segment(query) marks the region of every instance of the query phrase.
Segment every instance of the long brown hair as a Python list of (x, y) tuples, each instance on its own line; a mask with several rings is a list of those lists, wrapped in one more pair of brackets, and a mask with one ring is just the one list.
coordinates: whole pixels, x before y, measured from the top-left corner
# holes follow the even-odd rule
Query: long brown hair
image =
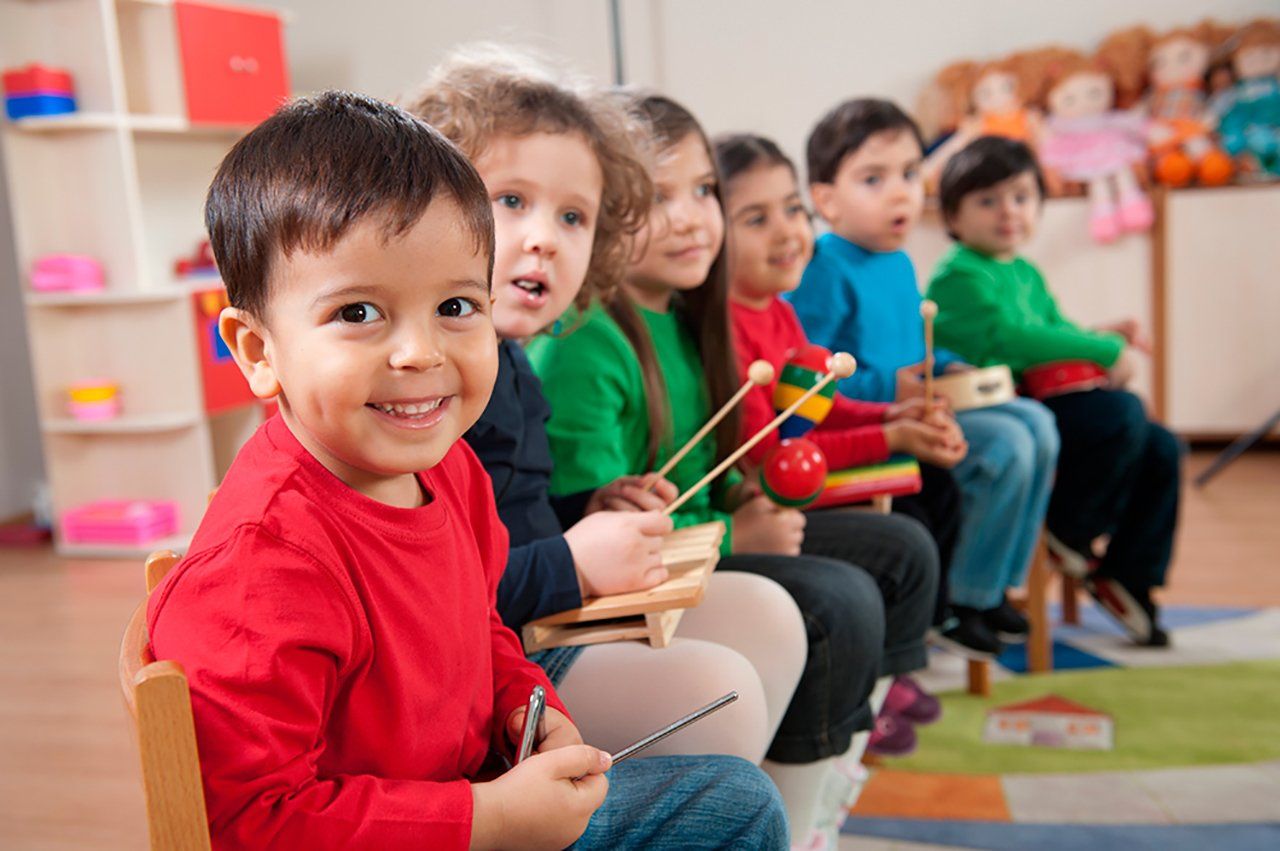
[[(736, 356), (731, 335), (728, 308), (729, 287), (727, 254), (723, 242), (704, 283), (695, 289), (678, 294), (674, 307), (694, 337), (701, 358), (711, 410), (720, 408), (734, 393), (738, 376)], [(665, 385), (652, 341), (642, 319), (623, 289), (619, 288), (604, 303), (605, 308), (618, 324), (634, 349), (641, 367), (646, 395), (650, 435), (648, 443), (649, 467), (654, 465), (663, 442), (669, 437), (671, 419)], [(691, 113), (678, 103), (662, 95), (648, 94), (633, 97), (634, 108), (650, 122), (656, 147), (661, 150), (672, 148), (693, 133), (701, 140), (714, 171), (716, 160), (706, 134)], [(716, 460), (722, 460), (735, 448), (740, 437), (740, 415), (736, 408), (715, 428)], [(718, 173), (714, 189), (717, 202), (724, 208)]]

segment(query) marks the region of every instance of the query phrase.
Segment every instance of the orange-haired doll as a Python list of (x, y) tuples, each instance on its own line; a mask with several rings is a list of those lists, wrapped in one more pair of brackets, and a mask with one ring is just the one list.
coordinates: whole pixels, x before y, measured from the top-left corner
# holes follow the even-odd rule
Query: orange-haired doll
[(1152, 120), (1148, 130), (1148, 141), (1155, 179), (1167, 185), (1185, 186), (1194, 180), (1204, 185), (1221, 185), (1229, 180), (1234, 170), (1231, 159), (1216, 143), (1212, 134), (1212, 117), (1208, 111), (1205, 81), (1214, 51), (1226, 37), (1227, 30), (1207, 19), (1196, 26), (1175, 29), (1158, 36), (1141, 26), (1116, 33), (1104, 42), (1099, 53), (1126, 93), (1139, 88), (1144, 83), (1150, 87), (1141, 106)]
[(1064, 179), (1086, 183), (1091, 205), (1089, 225), (1091, 237), (1100, 242), (1112, 242), (1124, 231), (1141, 231), (1150, 228), (1154, 218), (1153, 204), (1140, 187), (1132, 168), (1145, 159), (1145, 121), (1140, 114), (1114, 109), (1115, 83), (1099, 61), (1074, 52), (1060, 54), (1045, 70), (1042, 99), (1049, 113), (1040, 147), (1041, 165)]

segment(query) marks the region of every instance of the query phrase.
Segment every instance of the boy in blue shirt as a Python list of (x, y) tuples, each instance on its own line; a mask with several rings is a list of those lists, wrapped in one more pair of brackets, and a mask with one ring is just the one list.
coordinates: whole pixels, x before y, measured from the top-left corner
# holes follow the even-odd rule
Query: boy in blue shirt
[[(902, 247), (923, 210), (924, 189), (920, 169), (924, 146), (917, 125), (892, 102), (861, 98), (838, 105), (818, 122), (807, 141), (808, 175), (813, 206), (833, 231), (820, 237), (799, 288), (789, 297), (810, 339), (831, 349), (851, 352), (859, 363), (856, 373), (838, 384), (842, 393), (871, 401), (892, 402), (923, 393), (924, 339), (915, 269)], [(956, 415), (970, 449), (952, 472), (963, 496), (960, 529), (946, 587), (958, 622), (943, 626), (939, 638), (963, 651), (998, 652), (1001, 640), (1025, 640), (1029, 625), (1006, 600), (1006, 589), (1020, 584), (1044, 519), (1058, 451), (1058, 438), (1052, 414), (1037, 402), (1021, 399), (998, 406), (962, 412)], [(951, 351), (935, 351), (935, 372), (941, 374), (971, 369)], [(938, 510), (907, 501), (905, 509), (925, 512), (926, 526), (939, 524)]]

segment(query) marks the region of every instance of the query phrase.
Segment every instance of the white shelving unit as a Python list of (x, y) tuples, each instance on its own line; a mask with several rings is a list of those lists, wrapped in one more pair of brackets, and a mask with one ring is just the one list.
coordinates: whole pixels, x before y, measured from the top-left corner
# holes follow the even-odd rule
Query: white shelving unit
[[(222, 156), (248, 125), (194, 126), (188, 118), (174, 8), (170, 0), (0, 0), (0, 65), (11, 67), (34, 62), (67, 68), (74, 74), (78, 113), (4, 122), (2, 133), (21, 280), (12, 284), (23, 287), (37, 406), (55, 514), (98, 499), (174, 499), (180, 507), (180, 534), (142, 547), (69, 544), (57, 539), (58, 552), (66, 555), (134, 557), (148, 550), (185, 547), (201, 517), (208, 495), (262, 415), (256, 405), (212, 416), (205, 413), (191, 292), (211, 285), (174, 282), (173, 261), (190, 253), (204, 236), (202, 208), (206, 188)], [(86, 294), (39, 294), (27, 289), (26, 275), (37, 257), (58, 253), (88, 254), (102, 262), (108, 279), (104, 291)], [(123, 412), (117, 419), (84, 423), (67, 416), (64, 391), (70, 383), (102, 377), (120, 384)]]

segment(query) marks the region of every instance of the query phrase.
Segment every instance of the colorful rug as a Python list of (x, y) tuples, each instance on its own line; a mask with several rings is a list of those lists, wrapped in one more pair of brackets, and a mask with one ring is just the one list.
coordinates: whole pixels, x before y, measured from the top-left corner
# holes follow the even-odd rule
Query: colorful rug
[[(920, 747), (913, 757), (887, 761), (875, 770), (844, 829), (843, 848), (857, 836), (871, 847), (1002, 848), (1271, 848), (1280, 847), (1280, 610), (1173, 608), (1164, 613), (1175, 643), (1168, 651), (1132, 647), (1104, 615), (1085, 605), (1080, 626), (1055, 629), (1055, 674), (1024, 677), (1025, 655), (1018, 647), (1004, 654), (993, 672), (993, 697), (984, 700), (963, 693), (964, 665), (953, 657), (937, 654), (923, 680), (943, 698), (944, 716), (938, 724), (919, 729)], [(1112, 715), (1117, 736), (1113, 751), (1082, 751), (986, 744), (981, 739), (986, 710), (1053, 693)]]

